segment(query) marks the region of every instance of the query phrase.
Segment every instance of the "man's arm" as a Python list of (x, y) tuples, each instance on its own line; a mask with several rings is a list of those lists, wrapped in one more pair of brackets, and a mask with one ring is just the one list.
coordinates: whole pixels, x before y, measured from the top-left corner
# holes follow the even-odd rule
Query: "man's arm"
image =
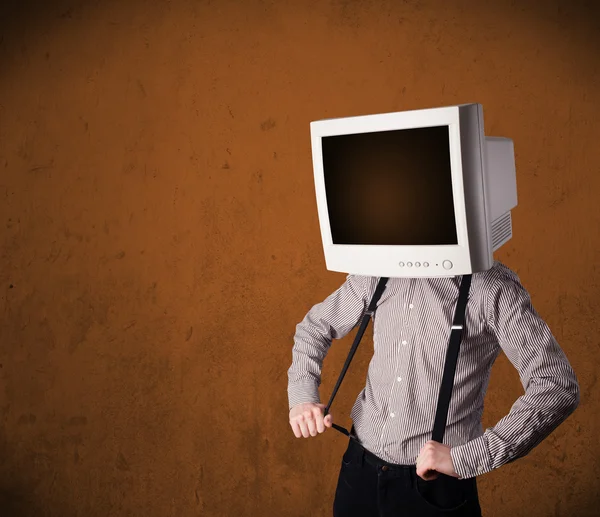
[(288, 396), (290, 409), (298, 404), (307, 402), (320, 403), (319, 388), (321, 381), (321, 371), (323, 362), (333, 339), (340, 339), (349, 333), (360, 320), (366, 308), (366, 289), (371, 279), (367, 277), (348, 275), (345, 282), (333, 293), (322, 302), (313, 306), (302, 321), (297, 325), (292, 352), (293, 359), (292, 364), (288, 371)]
[(485, 473), (526, 455), (543, 440), (577, 408), (581, 397), (576, 376), (568, 360), (546, 324), (532, 306), (529, 294), (521, 284), (517, 275), (507, 268), (502, 268), (500, 277), (495, 280), (486, 300), (487, 320), (505, 354), (518, 371), (525, 392), (513, 405), (508, 415), (503, 418), (492, 428), (486, 429), (483, 435), (460, 446), (454, 447), (450, 451), (454, 468), (461, 478), (469, 478)]

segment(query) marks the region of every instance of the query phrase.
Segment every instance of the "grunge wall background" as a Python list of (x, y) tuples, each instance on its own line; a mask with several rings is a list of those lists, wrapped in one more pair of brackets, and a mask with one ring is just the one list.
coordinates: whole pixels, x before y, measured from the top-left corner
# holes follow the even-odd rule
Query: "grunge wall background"
[[(329, 516), (345, 438), (332, 430), (311, 440), (297, 440), (289, 429), (286, 386), (294, 328), (310, 307), (341, 285), (346, 275), (325, 271), (313, 186), (308, 122), (318, 119), (476, 102), (483, 103), (486, 134), (515, 139), (519, 205), (513, 213), (515, 237), (496, 256), (519, 274), (570, 360), (582, 385), (581, 405), (571, 417), (527, 457), (479, 478), (480, 495), (485, 516), (591, 516), (597, 513), (599, 476), (597, 375), (600, 284), (599, 252), (600, 76), (599, 13), (593, 2), (347, 1), (188, 0), (60, 1), (10, 0), (0, 6), (0, 515), (14, 517)], [(516, 371), (502, 355), (494, 366), (483, 425), (494, 426), (523, 391)], [(332, 410), (337, 422), (349, 425), (349, 410), (363, 382), (372, 349), (367, 335)], [(322, 398), (327, 400), (352, 341), (335, 342), (323, 372)]]

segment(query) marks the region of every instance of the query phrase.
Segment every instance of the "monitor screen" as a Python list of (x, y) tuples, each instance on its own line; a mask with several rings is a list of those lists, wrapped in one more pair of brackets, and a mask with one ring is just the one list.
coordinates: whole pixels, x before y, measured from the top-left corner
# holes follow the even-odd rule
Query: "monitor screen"
[(430, 127), (330, 136), (322, 137), (322, 148), (324, 179), (333, 244), (354, 245), (454, 245), (458, 244), (452, 189), (449, 136), (449, 126)]

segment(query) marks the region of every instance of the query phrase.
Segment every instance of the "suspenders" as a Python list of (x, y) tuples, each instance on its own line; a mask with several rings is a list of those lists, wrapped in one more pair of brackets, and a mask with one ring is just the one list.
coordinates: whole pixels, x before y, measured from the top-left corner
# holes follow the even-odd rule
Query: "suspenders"
[[(432, 440), (442, 443), (444, 435), (451, 396), (460, 344), (465, 326), (465, 312), (471, 281), (471, 275), (464, 275), (461, 280), (458, 299), (455, 311), (449, 343), (447, 350), (443, 374), (439, 394), (432, 436)], [(370, 320), (375, 311), (378, 302), (385, 288), (388, 278), (380, 278), (367, 310), (363, 317), (358, 331), (350, 351), (329, 401), (324, 411), (324, 416), (328, 414), (332, 403)], [(353, 434), (334, 422), (331, 426), (346, 436), (356, 440)]]
[[(330, 407), (337, 392), (346, 373), (350, 363), (355, 353), (371, 318), (375, 311), (377, 303), (379, 300), (385, 288), (388, 278), (380, 278), (373, 296), (366, 312), (364, 315), (358, 331), (348, 356), (333, 391), (329, 401), (324, 411), (324, 417), (328, 414)], [(332, 427), (344, 434), (352, 438), (356, 438), (348, 431), (342, 427), (334, 423), (333, 422)]]

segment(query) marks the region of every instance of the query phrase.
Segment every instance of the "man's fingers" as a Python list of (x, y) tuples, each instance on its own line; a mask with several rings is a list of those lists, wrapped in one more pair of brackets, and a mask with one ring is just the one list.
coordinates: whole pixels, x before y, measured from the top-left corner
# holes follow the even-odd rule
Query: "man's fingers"
[(433, 453), (435, 448), (429, 441), (423, 447), (417, 459), (416, 465), (417, 467), (416, 472), (418, 476), (427, 481), (435, 479), (439, 476), (439, 473), (435, 470), (436, 466)]
[(305, 437), (306, 438), (310, 436), (307, 424), (306, 424), (304, 414), (300, 414), (290, 419), (290, 424), (294, 433), (297, 438)]
[[(333, 421), (333, 417), (329, 412), (324, 418), (323, 415), (324, 411), (320, 411), (317, 420), (317, 429), (319, 433), (325, 432), (326, 428), (331, 428), (332, 426)], [(325, 408), (324, 404), (322, 407)]]
[(315, 421), (316, 426), (316, 430), (319, 434), (320, 433), (324, 432), (325, 428), (323, 421), (323, 410), (319, 407), (317, 407), (313, 409), (313, 414)]
[(298, 438), (303, 437), (307, 438), (316, 436), (325, 431), (327, 427), (332, 427), (333, 419), (331, 415), (324, 416), (324, 410), (326, 406), (323, 404), (311, 404), (307, 403), (296, 406), (290, 410), (290, 419), (289, 421), (295, 436)]
[(307, 424), (306, 424), (304, 416), (301, 414), (302, 415), (298, 415), (297, 419), (298, 425), (300, 429), (301, 435), (305, 438), (309, 436)]
[(299, 424), (297, 420), (294, 419), (290, 421), (290, 424), (292, 428), (294, 434), (296, 438), (301, 438), (302, 436), (301, 430)]
[(308, 428), (303, 415), (301, 414), (296, 417), (295, 420), (297, 424), (300, 434), (301, 435), (297, 437), (305, 437), (305, 438), (309, 436)]
[(311, 436), (316, 436), (317, 432), (315, 418), (314, 414), (312, 410), (306, 410), (304, 413), (305, 421), (307, 425), (310, 437)]
[(310, 437), (310, 432), (307, 424), (304, 420), (300, 422), (301, 432), (303, 437), (306, 438)]

